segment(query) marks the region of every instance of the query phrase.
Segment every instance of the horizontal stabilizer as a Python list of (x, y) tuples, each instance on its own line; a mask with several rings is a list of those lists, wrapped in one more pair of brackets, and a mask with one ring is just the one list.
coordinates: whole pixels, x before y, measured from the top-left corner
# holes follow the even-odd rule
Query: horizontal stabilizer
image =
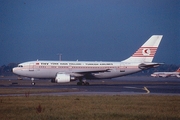
[(157, 66), (164, 64), (162, 63), (143, 63), (138, 66), (140, 69), (148, 69), (154, 67), (159, 67)]

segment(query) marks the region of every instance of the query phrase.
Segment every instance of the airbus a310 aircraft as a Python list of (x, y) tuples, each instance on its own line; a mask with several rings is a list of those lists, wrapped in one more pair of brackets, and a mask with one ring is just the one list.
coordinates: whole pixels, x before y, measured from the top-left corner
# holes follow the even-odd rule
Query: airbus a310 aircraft
[(178, 69), (174, 72), (155, 72), (152, 74), (150, 75), (153, 77), (166, 77), (175, 76), (179, 78), (180, 78), (180, 68)]
[(127, 75), (138, 72), (145, 69), (149, 69), (150, 68), (159, 66), (162, 63), (153, 63), (152, 61), (162, 38), (162, 35), (153, 35), (131, 56), (128, 58), (120, 62), (106, 62), (78, 61), (35, 61), (25, 62), (18, 65), (18, 67), (13, 68), (13, 73), (17, 74), (18, 75), (27, 77), (31, 78), (33, 86), (35, 84), (34, 79), (35, 78), (47, 79), (51, 79), (52, 82), (60, 83), (69, 82), (75, 80), (79, 80), (76, 85), (89, 85), (89, 84), (86, 80), (98, 79), (102, 79), (113, 78)]

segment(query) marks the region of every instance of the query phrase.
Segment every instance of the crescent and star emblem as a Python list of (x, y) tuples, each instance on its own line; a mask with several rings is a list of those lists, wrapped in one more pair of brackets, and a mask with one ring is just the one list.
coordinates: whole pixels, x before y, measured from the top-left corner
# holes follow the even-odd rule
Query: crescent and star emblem
[(148, 56), (150, 55), (151, 51), (149, 48), (145, 48), (142, 50), (142, 54)]

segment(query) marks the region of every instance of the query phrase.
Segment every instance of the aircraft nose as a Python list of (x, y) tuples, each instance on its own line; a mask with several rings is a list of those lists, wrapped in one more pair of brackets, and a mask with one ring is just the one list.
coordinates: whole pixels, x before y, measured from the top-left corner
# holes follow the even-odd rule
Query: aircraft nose
[(12, 71), (14, 73), (16, 73), (16, 68), (13, 68)]
[(22, 75), (22, 69), (18, 68), (20, 67), (16, 67), (12, 69), (12, 72), (17, 75)]

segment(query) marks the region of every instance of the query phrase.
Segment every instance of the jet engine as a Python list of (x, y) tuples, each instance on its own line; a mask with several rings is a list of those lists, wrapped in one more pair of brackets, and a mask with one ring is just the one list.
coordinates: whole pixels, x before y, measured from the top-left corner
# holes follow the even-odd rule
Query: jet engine
[(180, 75), (175, 75), (179, 78), (180, 78)]
[(69, 74), (62, 73), (58, 73), (56, 76), (55, 81), (57, 83), (64, 83), (69, 82), (76, 79), (74, 78), (76, 77), (73, 77)]

